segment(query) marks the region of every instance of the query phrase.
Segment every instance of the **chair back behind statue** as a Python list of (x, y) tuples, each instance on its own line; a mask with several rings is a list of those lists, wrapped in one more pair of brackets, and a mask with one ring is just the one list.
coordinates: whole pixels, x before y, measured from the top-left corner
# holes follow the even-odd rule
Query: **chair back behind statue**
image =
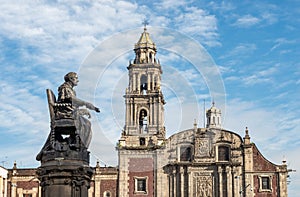
[(47, 89), (46, 90), (48, 102), (49, 111), (50, 115), (51, 122), (53, 123), (55, 119), (55, 112), (54, 107), (56, 102), (56, 98), (53, 92), (51, 91), (53, 90)]

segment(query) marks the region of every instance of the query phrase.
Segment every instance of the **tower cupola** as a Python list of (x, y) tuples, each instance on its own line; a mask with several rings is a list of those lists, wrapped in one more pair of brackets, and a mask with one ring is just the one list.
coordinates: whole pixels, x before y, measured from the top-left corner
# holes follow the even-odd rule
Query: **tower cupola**
[(144, 31), (141, 35), (140, 39), (138, 41), (135, 45), (134, 50), (136, 55), (135, 58), (134, 62), (135, 64), (156, 63), (156, 57), (155, 59), (156, 51), (157, 51), (156, 48), (155, 44), (151, 39), (149, 34), (147, 31), (146, 27), (145, 26)]
[(206, 127), (209, 128), (221, 128), (221, 110), (215, 107), (215, 103), (213, 101), (212, 106), (212, 107), (206, 111), (207, 124)]

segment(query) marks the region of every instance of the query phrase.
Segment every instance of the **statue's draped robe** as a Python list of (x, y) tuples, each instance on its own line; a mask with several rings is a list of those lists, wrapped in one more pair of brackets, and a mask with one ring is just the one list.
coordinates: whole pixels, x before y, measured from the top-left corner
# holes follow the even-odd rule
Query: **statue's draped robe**
[(64, 82), (58, 89), (58, 98), (57, 102), (60, 103), (69, 103), (73, 105), (69, 106), (68, 106), (61, 109), (56, 112), (56, 117), (59, 118), (67, 118), (74, 119), (76, 128), (76, 132), (79, 136), (81, 141), (87, 149), (89, 145), (91, 140), (92, 134), (91, 125), (90, 121), (86, 119), (86, 118), (82, 116), (85, 115), (89, 114), (87, 110), (85, 109), (79, 109), (81, 103), (77, 103), (75, 98), (76, 98), (76, 92), (74, 91), (72, 86), (67, 82)]

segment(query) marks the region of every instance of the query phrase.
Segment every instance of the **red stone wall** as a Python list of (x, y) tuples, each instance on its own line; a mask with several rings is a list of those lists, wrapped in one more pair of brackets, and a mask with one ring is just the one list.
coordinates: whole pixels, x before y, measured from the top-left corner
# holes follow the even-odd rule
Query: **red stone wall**
[[(154, 196), (154, 175), (153, 158), (130, 158), (129, 161), (129, 196), (132, 197), (150, 197)], [(147, 182), (147, 194), (139, 194), (135, 193), (135, 181), (134, 177), (148, 177)]]
[(276, 165), (272, 163), (266, 159), (264, 158), (255, 145), (253, 147), (253, 159), (254, 163), (253, 170), (256, 171), (276, 171)]
[[(277, 185), (278, 183), (277, 178), (278, 180), (278, 175), (276, 172), (276, 165), (272, 163), (265, 158), (263, 156), (259, 151), (255, 145), (253, 145), (253, 171), (257, 173), (261, 172), (261, 174), (258, 174), (253, 176), (254, 180), (254, 192), (256, 197), (277, 197), (277, 190), (278, 186)], [(271, 175), (269, 174), (271, 173), (272, 175), (272, 186), (271, 191), (260, 191), (261, 186), (260, 185), (259, 176)]]
[(117, 196), (116, 191), (117, 193), (117, 180), (101, 180), (100, 187), (101, 194), (102, 196), (105, 191), (110, 191), (111, 193), (111, 197), (115, 197)]
[(30, 190), (34, 187), (38, 188), (39, 186), (39, 182), (37, 181), (18, 181), (17, 184), (17, 188), (23, 188), (23, 190)]

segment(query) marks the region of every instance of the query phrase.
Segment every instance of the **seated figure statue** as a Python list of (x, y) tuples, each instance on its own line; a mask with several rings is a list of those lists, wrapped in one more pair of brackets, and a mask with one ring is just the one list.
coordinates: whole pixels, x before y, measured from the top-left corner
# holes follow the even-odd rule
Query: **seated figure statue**
[[(45, 144), (41, 151), (37, 156), (37, 160), (41, 160), (42, 156), (45, 151), (66, 151), (70, 149), (77, 150), (82, 147), (87, 149), (91, 140), (91, 124), (89, 120), (83, 116), (87, 115), (90, 119), (90, 114), (87, 109), (93, 110), (97, 112), (100, 112), (99, 108), (88, 102), (82, 100), (76, 97), (76, 93), (73, 87), (77, 86), (78, 82), (79, 82), (77, 74), (74, 72), (70, 72), (63, 77), (65, 81), (58, 89), (58, 97), (57, 102), (52, 91), (48, 89), (47, 90), (48, 101), (51, 121), (51, 131)], [(63, 135), (67, 135), (68, 137), (63, 138)], [(80, 108), (84, 106), (87, 108)]]

